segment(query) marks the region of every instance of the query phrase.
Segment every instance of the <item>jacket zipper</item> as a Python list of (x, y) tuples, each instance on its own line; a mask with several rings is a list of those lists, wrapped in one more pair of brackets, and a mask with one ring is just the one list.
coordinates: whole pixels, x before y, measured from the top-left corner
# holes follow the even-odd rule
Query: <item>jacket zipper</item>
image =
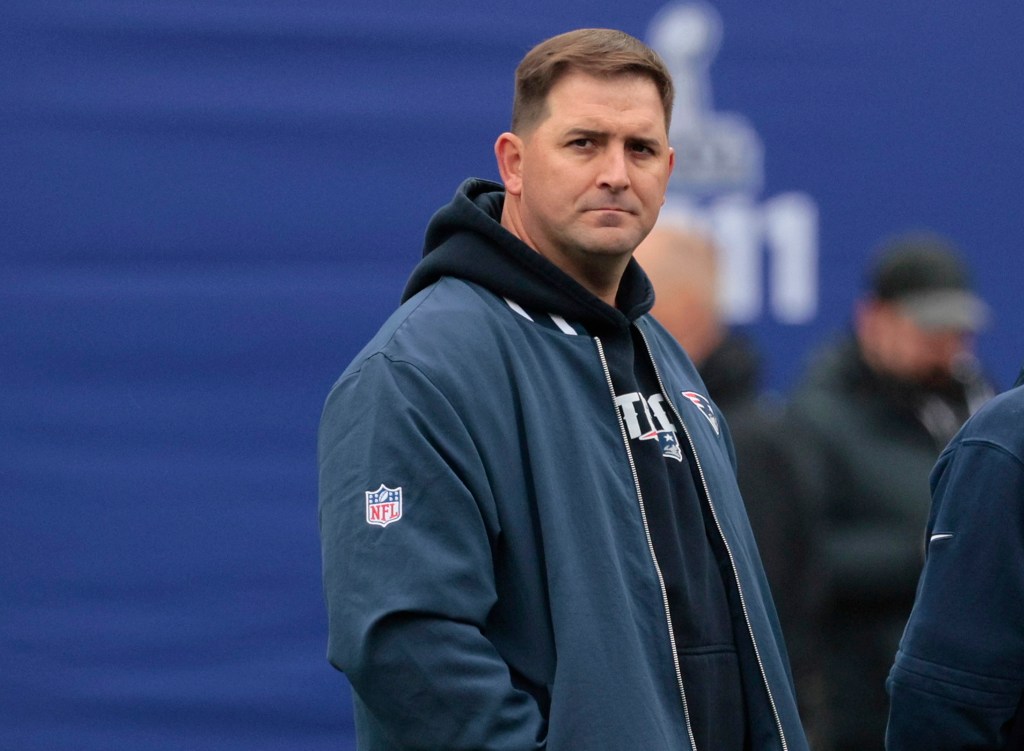
[[(672, 623), (672, 619), (666, 585), (656, 556), (647, 518), (645, 506), (635, 463), (629, 443), (629, 436), (619, 411), (616, 406), (616, 415), (631, 471), (648, 548), (657, 576), (661, 593), (674, 667), (683, 710), (685, 723), (692, 750), (697, 751), (697, 748), (690, 718), (682, 674)], [(614, 407), (616, 397), (613, 383), (602, 344), (598, 337), (594, 337), (602, 367)]]
[[(662, 395), (666, 398), (687, 439), (693, 455), (716, 529), (725, 547), (733, 574), (739, 596), (741, 607), (755, 654), (759, 669), (770, 703), (782, 746), (782, 751), (789, 751), (777, 706), (772, 693), (749, 615), (742, 586), (731, 548), (720, 523), (694, 441), (671, 396), (666, 389), (645, 333), (640, 327), (636, 326), (646, 349), (648, 358), (652, 365)], [(605, 364), (606, 376), (610, 376)], [(636, 480), (636, 472), (634, 467), (634, 477)]]

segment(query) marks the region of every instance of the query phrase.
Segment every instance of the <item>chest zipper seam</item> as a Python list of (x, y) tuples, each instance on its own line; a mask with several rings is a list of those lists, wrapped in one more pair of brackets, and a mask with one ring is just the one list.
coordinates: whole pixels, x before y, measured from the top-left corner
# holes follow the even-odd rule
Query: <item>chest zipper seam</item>
[(718, 517), (696, 447), (688, 428), (671, 397), (665, 388), (660, 372), (653, 356), (646, 335), (640, 327), (636, 326), (645, 347), (648, 358), (654, 370), (657, 381), (662, 394), (668, 401), (673, 413), (680, 424), (691, 448), (711, 514), (718, 534), (724, 545), (728, 556), (748, 633), (752, 644), (764, 687), (767, 693), (782, 746), (782, 751), (788, 751), (788, 746), (777, 706), (768, 681), (766, 671), (754, 633), (736, 563), (728, 540), (725, 535)]
[(629, 437), (621, 416), (615, 403), (615, 391), (603, 346), (599, 338), (595, 336), (594, 340), (596, 344), (600, 361), (609, 390), (627, 457), (631, 471), (649, 553), (657, 575), (667, 627), (674, 667), (683, 710), (686, 729), (693, 751), (697, 751), (695, 739), (690, 718), (683, 677), (672, 623), (672, 619), (667, 590), (654, 548), (648, 523), (645, 506), (634, 459), (629, 443)]

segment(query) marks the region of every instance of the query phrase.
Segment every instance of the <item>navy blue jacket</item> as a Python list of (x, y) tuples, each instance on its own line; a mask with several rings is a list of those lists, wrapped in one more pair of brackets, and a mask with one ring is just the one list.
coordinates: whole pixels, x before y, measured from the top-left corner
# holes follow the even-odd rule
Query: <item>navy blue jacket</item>
[[(692, 748), (681, 673), (674, 649), (663, 587), (603, 353), (602, 337), (639, 327), (664, 385), (664, 395), (698, 456), (716, 526), (727, 547), (746, 644), (741, 669), (752, 748), (806, 750), (783, 642), (736, 482), (730, 437), (711, 404), (683, 393), (707, 394), (694, 366), (669, 334), (645, 313), (651, 301), (620, 299), (618, 309), (603, 304), (536, 253), (522, 246), (497, 223), (503, 194), (499, 185), (470, 180), (428, 229), (427, 254), (410, 281), (406, 300), (337, 381), (325, 405), (319, 437), (320, 515), (331, 663), (346, 673), (353, 688), (360, 749), (598, 749), (623, 751)], [(643, 272), (632, 261), (622, 287), (650, 289)]]
[(993, 398), (966, 423), (939, 458), (931, 478), (933, 502), (927, 529), (927, 557), (919, 585), (916, 601), (887, 683), (891, 701), (886, 747), (890, 751), (930, 751), (1024, 749), (1024, 715), (1021, 704), (1024, 693), (1024, 384)]

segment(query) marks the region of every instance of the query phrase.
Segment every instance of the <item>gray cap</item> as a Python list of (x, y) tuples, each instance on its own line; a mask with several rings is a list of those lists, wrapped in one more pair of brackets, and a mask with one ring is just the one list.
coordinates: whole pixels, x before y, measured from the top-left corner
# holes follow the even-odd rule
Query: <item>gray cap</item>
[(879, 300), (898, 303), (921, 328), (932, 330), (947, 329), (975, 332), (985, 327), (991, 318), (989, 306), (974, 293), (969, 273), (958, 252), (951, 243), (938, 235), (923, 233), (898, 237), (882, 247), (870, 277), (871, 292)]

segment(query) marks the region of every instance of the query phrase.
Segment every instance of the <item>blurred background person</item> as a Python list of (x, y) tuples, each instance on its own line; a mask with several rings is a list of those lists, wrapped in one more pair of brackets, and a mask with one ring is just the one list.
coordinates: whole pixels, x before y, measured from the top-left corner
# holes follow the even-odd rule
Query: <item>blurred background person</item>
[(792, 397), (793, 438), (803, 444), (802, 455), (812, 465), (813, 497), (819, 504), (830, 585), (825, 602), (826, 694), (836, 751), (882, 747), (888, 707), (884, 683), (912, 604), (923, 553), (922, 533), (929, 509), (928, 476), (939, 454), (966, 419), (994, 394), (973, 353), (974, 336), (989, 320), (988, 307), (973, 293), (967, 268), (957, 250), (945, 239), (928, 233), (902, 235), (881, 247), (868, 276), (868, 289), (855, 306), (852, 332), (816, 353)]
[(655, 287), (654, 317), (676, 338), (694, 361), (710, 395), (725, 417), (736, 448), (738, 481), (774, 598), (790, 657), (801, 712), (811, 748), (823, 749), (824, 721), (819, 633), (820, 605), (823, 591), (815, 523), (804, 499), (803, 476), (786, 438), (780, 401), (763, 393), (761, 385), (762, 358), (751, 340), (725, 322), (719, 302), (718, 252), (710, 234), (683, 218), (665, 214), (634, 254)]

